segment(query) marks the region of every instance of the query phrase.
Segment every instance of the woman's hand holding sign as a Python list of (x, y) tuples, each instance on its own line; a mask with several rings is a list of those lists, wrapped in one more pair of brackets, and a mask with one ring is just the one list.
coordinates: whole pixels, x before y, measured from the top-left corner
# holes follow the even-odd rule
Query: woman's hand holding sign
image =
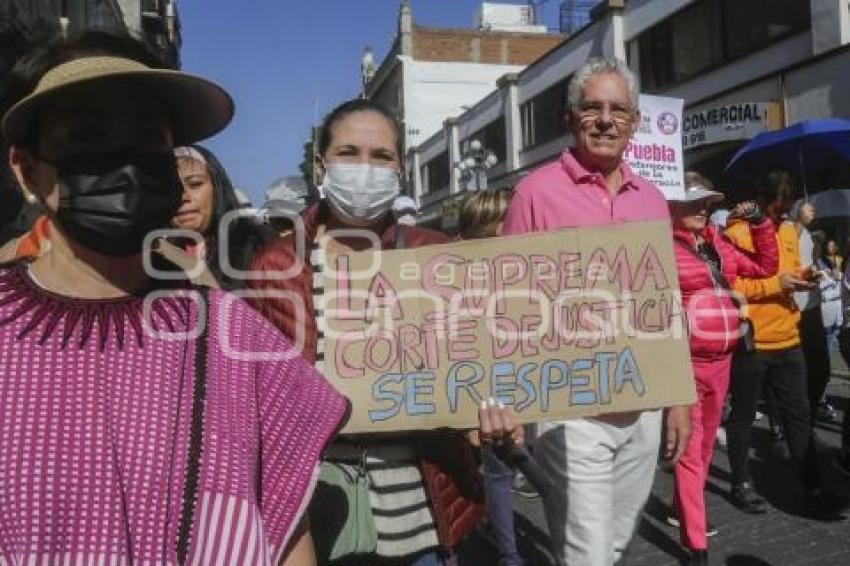
[(516, 444), (521, 445), (523, 441), (523, 427), (516, 424), (510, 410), (505, 407), (503, 403), (497, 401), (492, 397), (487, 401), (482, 401), (479, 410), (479, 436), (482, 446), (491, 445), (497, 449), (507, 445)]
[(553, 484), (549, 476), (535, 461), (524, 447), (523, 427), (515, 422), (511, 410), (506, 408), (503, 403), (491, 398), (487, 401), (482, 402), (479, 408), (479, 428), (477, 432), (480, 438), (482, 450), (491, 450), (500, 459), (512, 467), (520, 470), (544, 498), (553, 492)]

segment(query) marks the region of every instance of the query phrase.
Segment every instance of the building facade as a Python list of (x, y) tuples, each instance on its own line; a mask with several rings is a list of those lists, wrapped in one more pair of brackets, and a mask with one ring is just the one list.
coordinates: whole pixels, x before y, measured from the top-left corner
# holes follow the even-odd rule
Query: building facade
[(475, 138), (487, 145), (504, 143), (505, 160), (489, 172), (490, 186), (514, 185), (524, 173), (556, 157), (571, 142), (564, 119), (567, 80), (592, 56), (615, 56), (627, 61), (639, 79), (641, 92), (681, 98), (685, 101), (683, 136), (686, 166), (719, 181), (722, 168), (735, 151), (760, 131), (779, 128), (804, 119), (850, 115), (850, 78), (844, 70), (850, 65), (850, 9), (846, 0), (603, 0), (593, 10), (589, 24), (519, 73), (508, 73), (499, 80), (498, 87), (466, 111), (448, 119), (440, 131), (410, 149), (408, 163), (414, 196), (422, 209), (425, 221), (439, 225), (447, 207), (463, 190), (454, 164), (459, 160), (464, 144)]
[(441, 129), (446, 118), (460, 114), (494, 89), (499, 78), (507, 73), (516, 73), (558, 45), (564, 39), (560, 35), (547, 33), (545, 27), (536, 25), (528, 19), (528, 6), (484, 3), (478, 14), (475, 29), (451, 29), (423, 27), (415, 24), (410, 3), (405, 0), (400, 5), (397, 34), (389, 52), (365, 85), (364, 96), (380, 101), (396, 114), (405, 127), (405, 147), (415, 147)]
[(128, 34), (145, 42), (169, 65), (179, 68), (179, 52), (181, 41), (179, 16), (175, 0), (0, 0), (0, 44), (11, 49), (3, 54), (2, 60), (8, 68), (29, 44), (46, 40), (56, 34), (73, 35), (88, 29)]
[[(15, 99), (8, 77), (18, 58), (34, 46), (43, 43), (60, 34), (71, 35), (87, 30), (97, 30), (130, 35), (147, 43), (151, 50), (156, 53), (166, 66), (180, 67), (179, 53), (181, 42), (179, 17), (175, 0), (0, 0), (0, 102), (0, 115)], [(24, 201), (5, 159), (0, 162), (0, 199), (4, 203), (0, 211), (0, 243), (26, 228), (27, 216), (21, 214)], [(0, 139), (0, 153), (6, 154), (6, 144)]]
[(132, 36), (142, 39), (175, 67), (180, 67), (180, 49), (182, 42), (179, 14), (175, 0), (116, 0), (120, 8), (123, 23), (127, 30)]

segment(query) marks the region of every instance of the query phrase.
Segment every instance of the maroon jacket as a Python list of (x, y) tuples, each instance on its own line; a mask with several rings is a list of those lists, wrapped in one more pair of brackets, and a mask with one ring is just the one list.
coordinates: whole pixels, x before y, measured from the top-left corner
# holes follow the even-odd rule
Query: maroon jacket
[[(327, 210), (316, 204), (304, 211), (302, 218), (304, 225), (303, 242), (295, 242), (295, 233), (268, 245), (255, 255), (249, 267), (253, 272), (292, 273), (288, 278), (273, 277), (248, 281), (248, 288), (252, 290), (286, 291), (301, 297), (304, 305), (297, 305), (287, 300), (252, 300), (252, 304), (297, 345), (303, 335), (302, 357), (315, 364), (318, 332), (313, 314), (312, 286), (313, 272), (309, 262), (310, 247), (327, 216)], [(427, 245), (446, 243), (450, 239), (441, 232), (418, 227), (404, 227), (402, 238), (397, 232), (397, 228), (388, 214), (387, 221), (380, 231), (381, 249), (395, 249), (398, 241), (403, 240), (404, 247), (412, 248)], [(301, 332), (302, 336), (297, 336), (295, 332)]]
[[(421, 470), (436, 522), (441, 547), (448, 549), (455, 547), (478, 523), (483, 515), (483, 491), (471, 447), (464, 435), (455, 430), (412, 432), (411, 441), (419, 450)], [(309, 262), (310, 244), (314, 241), (320, 225), (326, 221), (328, 211), (316, 203), (301, 215), (304, 222), (304, 241), (296, 243), (294, 234), (258, 252), (251, 265), (253, 271), (286, 271), (294, 268), (295, 274), (291, 277), (250, 280), (249, 289), (287, 291), (303, 298), (303, 308), (298, 308), (289, 301), (255, 301), (254, 306), (296, 343), (300, 332), (304, 343), (302, 356), (315, 363), (317, 340), (317, 330), (312, 299), (313, 270)], [(389, 214), (386, 222), (379, 232), (382, 249), (410, 248), (449, 242), (449, 238), (440, 232), (419, 227), (397, 227)], [(296, 258), (300, 250), (306, 257)]]
[(675, 254), (684, 309), (688, 317), (690, 332), (690, 347), (692, 356), (702, 359), (712, 359), (725, 356), (733, 350), (738, 341), (740, 321), (738, 308), (732, 300), (727, 289), (733, 287), (737, 277), (759, 278), (772, 276), (777, 272), (779, 262), (775, 231), (771, 221), (766, 219), (757, 225), (749, 225), (756, 253), (750, 254), (738, 248), (721, 233), (710, 226), (704, 229), (703, 238), (715, 248), (720, 261), (720, 271), (725, 282), (715, 281), (706, 262), (695, 255), (695, 239), (692, 233), (674, 229)]

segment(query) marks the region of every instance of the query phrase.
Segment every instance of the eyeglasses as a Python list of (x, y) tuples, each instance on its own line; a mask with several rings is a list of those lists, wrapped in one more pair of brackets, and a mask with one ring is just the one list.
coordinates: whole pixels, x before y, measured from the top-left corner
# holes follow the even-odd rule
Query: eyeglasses
[(596, 101), (584, 101), (578, 106), (577, 113), (580, 121), (596, 121), (604, 117), (607, 109), (608, 115), (612, 121), (622, 124), (626, 124), (634, 118), (635, 112), (632, 106), (627, 104), (615, 102), (607, 103)]

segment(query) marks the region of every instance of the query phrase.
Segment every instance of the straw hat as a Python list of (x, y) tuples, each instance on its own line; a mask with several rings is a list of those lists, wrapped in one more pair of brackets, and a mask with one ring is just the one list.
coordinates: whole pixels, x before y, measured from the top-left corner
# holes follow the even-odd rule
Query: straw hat
[(686, 188), (683, 198), (674, 198), (670, 199), (672, 204), (685, 204), (700, 201), (706, 201), (707, 204), (716, 203), (724, 200), (724, 194), (719, 192), (710, 190), (704, 187), (698, 185)]
[(149, 93), (163, 103), (169, 110), (175, 144), (188, 144), (211, 136), (223, 129), (230, 121), (234, 112), (233, 100), (224, 89), (212, 82), (196, 76), (173, 70), (152, 69), (141, 63), (121, 57), (96, 56), (79, 58), (59, 65), (49, 70), (40, 80), (33, 92), (10, 108), (2, 118), (2, 134), (11, 143), (19, 143), (27, 138), (32, 118), (43, 104), (61, 97), (78, 88), (96, 86), (107, 88), (118, 83), (128, 84)]

